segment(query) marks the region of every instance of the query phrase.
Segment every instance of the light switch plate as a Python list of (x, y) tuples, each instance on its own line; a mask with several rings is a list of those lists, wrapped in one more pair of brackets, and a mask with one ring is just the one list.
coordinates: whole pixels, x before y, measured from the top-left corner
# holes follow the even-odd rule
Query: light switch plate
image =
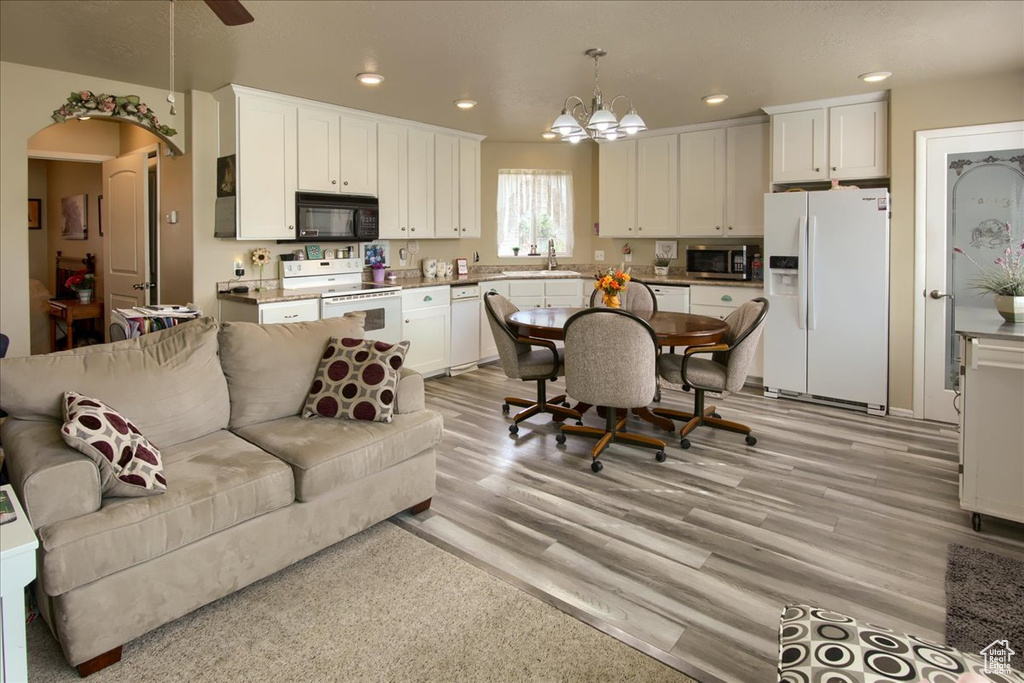
[(625, 261), (625, 262), (630, 263), (632, 262), (632, 254), (630, 253), (624, 255)]
[(605, 252), (602, 250), (595, 250), (594, 255), (595, 261), (602, 262), (605, 260)]

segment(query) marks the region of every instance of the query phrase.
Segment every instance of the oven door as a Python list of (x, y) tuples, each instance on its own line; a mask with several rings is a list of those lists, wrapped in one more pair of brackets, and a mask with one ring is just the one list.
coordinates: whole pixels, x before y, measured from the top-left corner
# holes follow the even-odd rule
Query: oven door
[(389, 296), (380, 296), (367, 298), (349, 297), (323, 298), (321, 302), (321, 318), (340, 317), (349, 312), (361, 311), (367, 314), (364, 327), (366, 338), (397, 344), (401, 339), (401, 297), (397, 294)]

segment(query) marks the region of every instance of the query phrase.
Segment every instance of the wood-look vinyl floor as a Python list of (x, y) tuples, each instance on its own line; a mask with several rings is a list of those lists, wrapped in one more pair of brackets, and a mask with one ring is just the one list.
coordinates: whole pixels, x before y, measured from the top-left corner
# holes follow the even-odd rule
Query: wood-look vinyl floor
[[(690, 438), (693, 447), (683, 451), (674, 436), (631, 418), (628, 429), (667, 440), (668, 462), (656, 463), (653, 451), (616, 443), (601, 456), (606, 468), (597, 475), (589, 470), (591, 440), (570, 437), (564, 446), (556, 445), (557, 425), (542, 415), (522, 423), (518, 437), (511, 436), (500, 408), (504, 395), (530, 397), (535, 385), (507, 379), (495, 365), (471, 373), (426, 381), (427, 405), (445, 415), (445, 437), (438, 451), (437, 494), (429, 511), (418, 516), (399, 515), (395, 522), (700, 681), (774, 682), (779, 617), (784, 603), (811, 603), (931, 639), (944, 640), (946, 544), (953, 542), (1024, 558), (1024, 526), (987, 518), (981, 534), (971, 531), (968, 514), (958, 508), (957, 435), (949, 426), (900, 418), (880, 418), (824, 406), (766, 398), (749, 389), (716, 403), (723, 417), (750, 425), (758, 439), (756, 447), (745, 446), (742, 436), (700, 427)], [(691, 409), (691, 395), (666, 389), (662, 406)], [(604, 421), (590, 413), (584, 423), (602, 427)]]

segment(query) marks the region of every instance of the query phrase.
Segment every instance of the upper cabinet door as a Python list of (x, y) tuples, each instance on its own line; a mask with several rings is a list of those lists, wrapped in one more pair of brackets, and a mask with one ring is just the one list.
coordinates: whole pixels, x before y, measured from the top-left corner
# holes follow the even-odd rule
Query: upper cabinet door
[(823, 108), (813, 110), (778, 114), (772, 117), (772, 181), (776, 183), (827, 180), (829, 176), (825, 158), (825, 113)]
[(481, 233), (480, 219), (481, 213), (480, 203), (481, 173), (480, 163), (481, 147), (480, 141), (461, 137), (459, 141), (460, 162), (459, 167), (459, 211), (460, 237), (480, 237)]
[(435, 217), (434, 228), (434, 236), (440, 238), (459, 236), (459, 172), (460, 162), (459, 139), (454, 136), (437, 133), (435, 137), (434, 182), (435, 197), (434, 213)]
[(297, 107), (248, 97), (238, 97), (237, 173), (236, 184), (238, 195), (238, 239), (295, 239), (295, 194), (297, 187)]
[(409, 238), (414, 240), (434, 237), (434, 133), (411, 127), (408, 132), (408, 204)]
[(409, 238), (408, 223), (408, 177), (409, 173), (408, 154), (408, 128), (402, 125), (381, 123), (378, 127), (377, 147), (378, 155), (379, 234), (381, 239), (405, 239)]
[(377, 195), (377, 121), (343, 114), (340, 118), (340, 145), (341, 193), (346, 194), (354, 194)]
[(340, 193), (339, 171), (340, 167), (339, 146), (339, 118), (335, 112), (309, 108), (303, 108), (298, 111), (298, 188), (302, 191), (333, 193)]
[(637, 158), (637, 204), (638, 210), (637, 237), (645, 237), (674, 236), (678, 234), (678, 135), (665, 135), (638, 139)]
[(724, 129), (714, 129), (683, 134), (679, 135), (679, 234), (687, 236), (722, 236), (727, 232), (724, 219), (725, 209), (726, 167), (726, 134)]
[(726, 128), (726, 236), (760, 236), (764, 234), (764, 194), (770, 191), (769, 162), (769, 125), (766, 123)]
[(830, 165), (830, 177), (834, 179), (856, 179), (888, 176), (887, 153), (888, 103), (883, 101), (833, 107), (829, 109)]
[(637, 224), (637, 142), (634, 138), (621, 141), (600, 144), (599, 149), (599, 229), (601, 237), (635, 237)]

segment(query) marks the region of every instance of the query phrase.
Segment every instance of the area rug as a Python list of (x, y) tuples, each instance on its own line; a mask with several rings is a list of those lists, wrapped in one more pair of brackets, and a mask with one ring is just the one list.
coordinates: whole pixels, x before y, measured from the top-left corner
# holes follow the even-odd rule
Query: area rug
[(966, 652), (977, 653), (996, 640), (1007, 640), (1009, 645), (1020, 653), (1024, 647), (1024, 561), (957, 544), (950, 544), (945, 584), (946, 590), (946, 644)]
[[(340, 681), (667, 681), (693, 683), (691, 679), (386, 521), (278, 573), (125, 645), (123, 661), (88, 678), (89, 683), (199, 681)], [(28, 626), (29, 682), (80, 681), (40, 619)]]

